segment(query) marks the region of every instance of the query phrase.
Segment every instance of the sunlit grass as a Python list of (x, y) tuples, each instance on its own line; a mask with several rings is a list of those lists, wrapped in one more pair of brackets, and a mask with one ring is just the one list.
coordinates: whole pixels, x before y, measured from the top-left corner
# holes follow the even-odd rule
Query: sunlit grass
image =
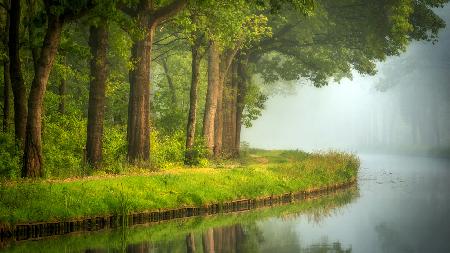
[(150, 226), (138, 226), (122, 230), (108, 230), (97, 233), (84, 233), (67, 236), (54, 237), (49, 240), (29, 241), (24, 241), (2, 250), (6, 252), (65, 252), (68, 248), (72, 252), (83, 252), (87, 249), (108, 249), (114, 252), (118, 251), (121, 252), (123, 245), (138, 244), (143, 242), (158, 243), (170, 242), (180, 244), (177, 252), (185, 252), (185, 238), (186, 234), (191, 233), (200, 234), (211, 228), (218, 228), (230, 226), (237, 224), (243, 225), (248, 227), (257, 222), (268, 218), (277, 217), (288, 219), (294, 218), (300, 215), (305, 215), (309, 219), (318, 222), (322, 219), (331, 215), (347, 204), (351, 203), (358, 195), (358, 190), (354, 187), (329, 195), (320, 198), (303, 201), (288, 205), (283, 205), (245, 212), (230, 214), (221, 214), (210, 216), (174, 220)]
[(217, 203), (246, 198), (254, 198), (264, 196), (306, 190), (349, 181), (356, 178), (359, 162), (357, 157), (350, 154), (335, 152), (308, 154), (298, 151), (267, 151), (255, 150), (248, 153), (241, 166), (229, 166), (225, 165), (218, 168), (177, 168), (156, 172), (114, 176), (94, 176), (85, 178), (61, 180), (54, 180), (3, 182), (0, 188), (0, 223), (10, 223), (65, 220), (77, 218), (115, 214), (189, 206), (199, 206), (211, 203)]

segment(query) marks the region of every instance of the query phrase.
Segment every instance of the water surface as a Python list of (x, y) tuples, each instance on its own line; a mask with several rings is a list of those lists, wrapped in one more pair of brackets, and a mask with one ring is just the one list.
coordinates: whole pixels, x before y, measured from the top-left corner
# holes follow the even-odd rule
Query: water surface
[(2, 250), (6, 252), (130, 252), (134, 253), (149, 252), (321, 252), (450, 252), (450, 161), (445, 159), (418, 157), (375, 155), (361, 155), (362, 166), (359, 175), (358, 189), (354, 188), (315, 200), (288, 205), (236, 214), (221, 215), (203, 218), (184, 219), (160, 224), (121, 230), (86, 233), (36, 241), (17, 242)]

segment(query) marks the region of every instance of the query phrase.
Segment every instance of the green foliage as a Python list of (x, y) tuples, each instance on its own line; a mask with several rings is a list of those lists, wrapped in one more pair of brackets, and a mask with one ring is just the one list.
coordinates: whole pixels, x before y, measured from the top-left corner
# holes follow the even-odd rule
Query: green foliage
[[(155, 94), (151, 106), (154, 113), (153, 121), (155, 126), (162, 134), (167, 135), (185, 128), (187, 121), (186, 115), (188, 114), (189, 106), (189, 91), (191, 79), (191, 54), (185, 51), (181, 51), (175, 55), (160, 60), (160, 64), (154, 66), (154, 79), (155, 86), (154, 90)], [(207, 85), (204, 79), (199, 85), (202, 89)], [(166, 73), (162, 65), (163, 60), (168, 68)], [(172, 83), (170, 85), (168, 81), (169, 77)], [(202, 74), (206, 74), (204, 70)]]
[(88, 172), (84, 170), (83, 161), (84, 150), (86, 138), (86, 120), (75, 115), (55, 115), (51, 116), (45, 116), (43, 120), (43, 154), (47, 177), (67, 177), (87, 175)]
[[(168, 169), (172, 167), (177, 167), (182, 166), (185, 160), (185, 132), (179, 130), (176, 132), (169, 135), (164, 135), (154, 129), (151, 131), (151, 161), (153, 168), (160, 169)], [(204, 166), (208, 164), (206, 157), (208, 153), (202, 142), (200, 136), (189, 154), (189, 165)]]
[(21, 180), (0, 185), (0, 222), (8, 223), (49, 221), (90, 217), (126, 212), (137, 212), (147, 210), (156, 210), (160, 208), (174, 208), (184, 206), (200, 206), (210, 203), (219, 203), (239, 199), (260, 197), (313, 189), (345, 182), (356, 179), (359, 163), (358, 157), (350, 154), (332, 152), (306, 155), (302, 152), (270, 151), (263, 153), (251, 153), (247, 167), (201, 168), (185, 170), (173, 168), (165, 172), (147, 173), (143, 175), (133, 175), (98, 177), (70, 180), (27, 181)]
[(315, 5), (314, 14), (304, 17), (300, 16), (294, 11), (288, 8), (283, 8), (275, 15), (269, 16), (269, 25), (272, 29), (273, 36), (262, 40), (251, 52), (257, 60), (255, 72), (260, 74), (266, 82), (274, 86), (279, 84), (278, 80), (306, 80), (317, 87), (327, 85), (331, 80), (338, 81), (343, 78), (351, 78), (353, 69), (362, 74), (372, 75), (376, 73), (376, 62), (384, 59), (388, 56), (397, 55), (405, 51), (411, 39), (420, 40), (436, 40), (439, 29), (444, 28), (444, 22), (433, 11), (430, 7), (440, 7), (445, 1), (440, 0), (420, 1), (401, 0), (397, 1), (362, 1), (357, 4), (351, 0), (347, 1), (317, 1)]
[[(288, 0), (243, 0), (231, 1), (209, 0), (190, 1), (185, 11), (172, 19), (162, 23), (155, 32), (151, 71), (152, 88), (151, 93), (151, 121), (153, 126), (151, 140), (151, 165), (156, 168), (180, 166), (186, 158), (189, 165), (207, 165), (206, 154), (202, 142), (198, 137), (194, 148), (185, 156), (185, 132), (189, 103), (189, 89), (191, 78), (191, 59), (190, 44), (198, 37), (202, 37), (200, 79), (198, 96), (197, 133), (201, 133), (201, 117), (203, 113), (207, 79), (206, 49), (208, 40), (214, 40), (223, 51), (239, 50), (236, 56), (250, 59), (243, 64), (246, 72), (240, 81), (246, 86), (242, 123), (248, 127), (261, 115), (268, 96), (275, 93), (288, 90), (285, 81), (290, 81), (289, 86), (301, 79), (318, 87), (326, 85), (332, 80), (338, 81), (344, 78), (351, 78), (352, 71), (372, 75), (376, 73), (376, 62), (404, 51), (411, 40), (437, 41), (438, 31), (445, 26), (444, 21), (434, 13), (434, 8), (442, 7), (449, 0), (406, 0), (384, 1), (365, 0), (356, 2), (352, 0), (334, 1)], [(43, 140), (44, 163), (48, 177), (69, 177), (86, 175), (92, 172), (83, 165), (89, 85), (89, 61), (91, 57), (88, 42), (88, 28), (107, 18), (109, 23), (108, 73), (103, 151), (103, 169), (100, 173), (127, 173), (130, 169), (126, 163), (127, 145), (126, 141), (129, 88), (129, 72), (134, 66), (130, 59), (132, 40), (143, 37), (143, 29), (130, 17), (117, 9), (117, 1), (97, 0), (87, 16), (74, 22), (66, 22), (44, 100)], [(28, 87), (34, 75), (33, 60), (31, 49), (42, 45), (47, 18), (42, 2), (27, 1), (23, 8), (20, 36), (23, 43), (21, 54), (22, 70)], [(20, 156), (9, 134), (3, 134), (0, 150), (1, 176), (14, 178), (18, 176)], [(49, 11), (56, 14), (76, 14), (92, 2), (91, 1), (55, 1)], [(6, 34), (1, 33), (0, 59), (7, 59)], [(137, 7), (138, 0), (118, 1), (128, 7)], [(67, 90), (65, 95), (60, 94), (59, 89), (62, 79), (66, 82)], [(0, 11), (0, 20), (2, 32), (6, 21), (5, 11)], [(170, 1), (155, 1), (156, 8), (166, 6)], [(64, 115), (59, 112), (59, 105), (63, 100), (65, 105)], [(168, 70), (162, 67), (164, 62), (168, 65)]]
[(111, 164), (120, 161), (124, 161), (127, 149), (126, 134), (126, 126), (108, 126), (104, 128), (103, 151), (104, 162), (108, 164), (111, 163)]
[(204, 143), (204, 139), (202, 137), (198, 136), (195, 140), (196, 140), (191, 150), (187, 150), (185, 153), (184, 164), (190, 166), (194, 166), (205, 167), (209, 165), (209, 162), (207, 158), (209, 154), (207, 149)]
[(0, 178), (13, 179), (20, 177), (20, 173), (21, 163), (22, 154), (19, 148), (15, 143), (14, 134), (1, 132), (0, 135)]
[(251, 85), (247, 88), (247, 92), (245, 98), (245, 108), (243, 112), (242, 119), (242, 124), (246, 127), (248, 128), (252, 126), (252, 122), (262, 115), (262, 112), (265, 108), (265, 103), (268, 97), (264, 94), (261, 92), (259, 87), (255, 85)]

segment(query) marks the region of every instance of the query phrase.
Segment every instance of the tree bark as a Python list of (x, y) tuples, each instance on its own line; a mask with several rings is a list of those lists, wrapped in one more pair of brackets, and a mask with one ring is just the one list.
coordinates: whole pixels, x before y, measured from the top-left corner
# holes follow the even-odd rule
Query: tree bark
[(3, 64), (4, 69), (3, 72), (4, 76), (3, 99), (3, 131), (8, 133), (9, 129), (9, 125), (10, 105), (10, 88), (11, 84), (9, 68), (9, 64), (8, 60), (5, 60)]
[(235, 155), (238, 156), (240, 152), (240, 137), (242, 125), (242, 119), (243, 111), (245, 107), (245, 100), (247, 89), (248, 75), (247, 77), (246, 69), (247, 59), (241, 58), (238, 63), (237, 69), (238, 79), (237, 91), (236, 112), (236, 133), (234, 146), (235, 144)]
[(210, 227), (207, 231), (202, 233), (202, 244), (203, 252), (206, 253), (214, 253), (215, 251), (214, 230), (211, 228)]
[(95, 168), (99, 168), (102, 160), (102, 149), (103, 127), (105, 104), (105, 90), (107, 78), (107, 60), (108, 38), (108, 30), (106, 21), (102, 20), (97, 27), (93, 26), (90, 27), (90, 33), (89, 44), (92, 56), (90, 64), (91, 79), (90, 83), (88, 115), (87, 131), (86, 154), (86, 162)]
[(42, 155), (42, 141), (41, 137), (42, 119), (42, 104), (50, 72), (52, 68), (60, 40), (63, 24), (64, 23), (62, 18), (49, 13), (48, 16), (48, 24), (39, 59), (39, 63), (32, 84), (28, 101), (28, 112), (25, 143), (22, 173), (22, 177), (40, 177), (44, 175)]
[[(4, 73), (3, 79), (4, 83), (3, 90), (3, 131), (8, 133), (9, 129), (10, 106), (10, 89), (11, 85), (10, 72), (10, 68), (9, 59), (5, 59), (3, 63), (3, 75)], [(9, 11), (6, 11), (6, 21), (5, 25), (3, 42), (5, 46), (8, 46), (9, 26), (10, 20)]]
[(197, 116), (198, 94), (198, 87), (200, 71), (200, 63), (201, 57), (199, 51), (201, 44), (200, 38), (197, 37), (194, 43), (191, 48), (192, 60), (191, 64), (192, 70), (190, 93), (190, 104), (188, 120), (187, 125), (186, 148), (185, 155), (185, 163), (191, 161), (192, 157), (191, 156), (192, 149), (194, 145), (195, 141), (195, 137)]
[(205, 143), (210, 155), (213, 155), (214, 141), (214, 126), (216, 113), (217, 103), (217, 98), (220, 79), (220, 74), (219, 67), (220, 65), (219, 50), (214, 42), (211, 42), (209, 47), (208, 66), (208, 84), (206, 97), (204, 117), (203, 120), (203, 135)]
[(28, 33), (29, 45), (32, 57), (33, 63), (33, 70), (36, 71), (38, 66), (39, 54), (39, 48), (35, 45), (36, 30), (33, 25), (33, 18), (35, 15), (36, 5), (36, 1), (34, 0), (26, 0), (27, 9), (28, 21)]
[(135, 66), (129, 73), (130, 85), (127, 132), (128, 146), (128, 159), (132, 164), (141, 161), (148, 162), (150, 155), (150, 123), (149, 119), (150, 107), (150, 76), (151, 52), (155, 29), (160, 22), (182, 10), (188, 1), (184, 0), (176, 0), (164, 7), (154, 10), (154, 1), (150, 0), (140, 0), (136, 10), (131, 10), (131, 14), (135, 19), (137, 23), (145, 32), (145, 38), (134, 40), (131, 51), (131, 59)]
[(235, 146), (234, 142), (236, 137), (236, 106), (237, 86), (237, 82), (236, 77), (237, 65), (234, 61), (229, 75), (229, 79), (225, 83), (223, 100), (224, 98), (223, 107), (223, 113), (224, 111), (223, 120), (223, 135), (222, 152), (224, 158), (229, 158), (235, 155), (235, 151), (234, 150)]
[(223, 155), (223, 125), (224, 117), (223, 113), (224, 107), (223, 109), (224, 84), (227, 78), (230, 79), (229, 74), (229, 70), (233, 60), (238, 50), (240, 44), (238, 43), (235, 49), (228, 49), (222, 53), (220, 57), (219, 74), (219, 83), (218, 87), (216, 115), (215, 119), (214, 130), (214, 157), (218, 158)]
[(144, 39), (135, 41), (133, 42), (132, 51), (132, 60), (135, 64), (134, 68), (130, 72), (130, 93), (129, 102), (128, 125), (128, 158), (131, 163), (134, 163), (140, 161), (148, 161), (150, 152), (150, 129), (149, 114), (150, 110), (149, 106), (150, 84), (150, 79), (151, 51), (154, 34), (154, 27), (149, 27), (149, 20), (143, 12), (138, 19), (141, 27), (146, 27), (146, 35)]
[[(213, 151), (215, 159), (216, 158), (218, 158), (222, 156), (223, 132), (223, 121), (224, 123), (223, 116), (224, 116), (223, 109), (223, 104), (224, 86), (225, 78), (220, 77), (219, 82), (217, 93), (217, 103), (215, 120), (214, 125), (214, 147)], [(227, 75), (224, 73), (220, 73), (220, 75)]]
[(195, 244), (194, 233), (190, 232), (192, 233), (189, 233), (186, 237), (186, 243), (187, 253), (195, 253), (196, 251)]
[(232, 68), (233, 73), (232, 78), (232, 93), (231, 98), (232, 96), (231, 115), (231, 123), (230, 121), (231, 134), (228, 146), (229, 146), (229, 150), (231, 158), (232, 157), (234, 157), (238, 155), (238, 151), (237, 153), (236, 148), (235, 142), (237, 134), (237, 106), (238, 86), (239, 82), (238, 73), (238, 67), (237, 60), (233, 65), (233, 70)]
[(16, 139), (23, 147), (23, 143), (25, 136), (27, 117), (26, 90), (21, 70), (20, 53), (20, 42), (19, 38), (20, 34), (20, 28), (21, 10), (20, 1), (11, 1), (10, 14), (9, 37), (8, 46), (9, 50), (10, 72), (10, 76), (14, 99), (14, 112), (15, 134)]

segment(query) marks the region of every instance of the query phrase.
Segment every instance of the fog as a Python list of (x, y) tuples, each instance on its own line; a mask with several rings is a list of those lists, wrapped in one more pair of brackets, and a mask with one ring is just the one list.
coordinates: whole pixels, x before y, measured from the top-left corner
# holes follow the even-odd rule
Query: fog
[[(427, 42), (413, 42), (402, 55), (390, 58), (378, 64), (378, 73), (374, 76), (362, 76), (355, 72), (352, 80), (345, 79), (338, 83), (330, 83), (328, 87), (316, 88), (298, 82), (293, 95), (278, 95), (270, 97), (261, 117), (254, 122), (251, 128), (243, 129), (243, 141), (248, 142), (251, 147), (278, 149), (298, 149), (309, 150), (342, 149), (351, 151), (392, 152), (442, 152), (450, 146), (450, 28), (441, 31), (438, 42), (434, 44)], [(450, 24), (450, 5), (435, 11)]]

